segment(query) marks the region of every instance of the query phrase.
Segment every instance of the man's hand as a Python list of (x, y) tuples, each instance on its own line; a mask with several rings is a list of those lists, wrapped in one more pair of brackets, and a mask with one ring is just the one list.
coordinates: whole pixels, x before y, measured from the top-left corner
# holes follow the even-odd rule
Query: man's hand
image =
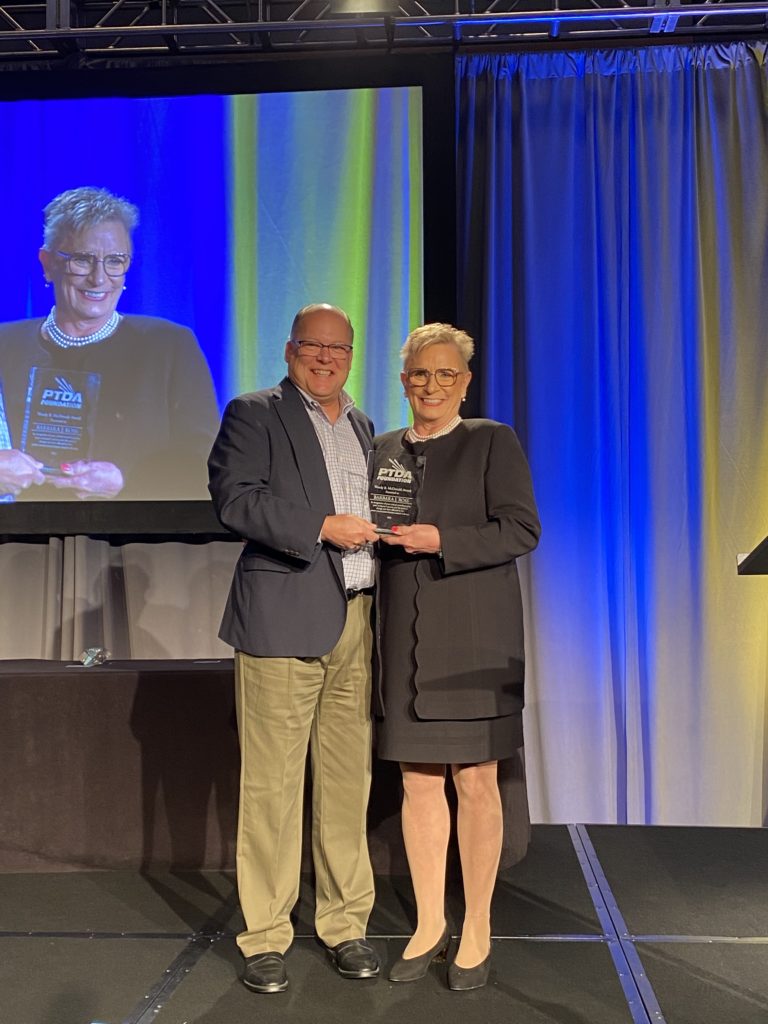
[(326, 516), (321, 531), (321, 540), (331, 544), (343, 550), (353, 550), (378, 539), (375, 529), (374, 524), (358, 516), (341, 514)]
[(74, 489), (79, 499), (100, 498), (113, 498), (122, 490), (124, 483), (122, 473), (118, 467), (110, 462), (96, 461), (78, 461), (68, 464), (61, 464), (61, 475), (48, 477), (49, 482), (59, 489)]
[(438, 528), (430, 524), (414, 524), (394, 527), (395, 533), (391, 535), (382, 535), (379, 539), (384, 543), (391, 546), (402, 546), (408, 554), (438, 554), (441, 549), (441, 540)]
[(2, 449), (0, 453), (0, 493), (9, 493), (15, 496), (30, 486), (43, 484), (46, 478), (42, 472), (43, 464), (30, 456), (16, 449)]

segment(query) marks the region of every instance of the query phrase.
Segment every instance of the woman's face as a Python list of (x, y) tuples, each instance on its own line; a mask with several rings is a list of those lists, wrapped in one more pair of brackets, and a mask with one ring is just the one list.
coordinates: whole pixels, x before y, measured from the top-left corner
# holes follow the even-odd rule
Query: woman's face
[(83, 335), (97, 331), (112, 315), (124, 287), (125, 276), (111, 277), (105, 273), (103, 262), (92, 263), (90, 272), (83, 276), (73, 274), (67, 271), (67, 260), (57, 252), (89, 254), (101, 260), (112, 254), (131, 254), (131, 241), (125, 226), (120, 221), (106, 221), (60, 238), (56, 245), (56, 251), (40, 250), (40, 258), (47, 279), (54, 284), (57, 323), (66, 334)]
[[(452, 343), (440, 343), (428, 346), (408, 360), (401, 375), (406, 394), (413, 412), (414, 426), (419, 433), (425, 435), (437, 432), (453, 420), (457, 414), (471, 379), (471, 373), (467, 368), (457, 347)], [(455, 370), (457, 374), (454, 384), (439, 384), (435, 375), (437, 370)], [(422, 385), (411, 383), (408, 378), (409, 372), (415, 369), (426, 370), (429, 374), (427, 382)]]

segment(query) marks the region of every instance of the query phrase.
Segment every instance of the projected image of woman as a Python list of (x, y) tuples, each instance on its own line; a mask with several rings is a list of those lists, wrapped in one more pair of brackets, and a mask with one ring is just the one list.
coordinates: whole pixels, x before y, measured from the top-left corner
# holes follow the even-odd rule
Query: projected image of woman
[(218, 411), (209, 369), (195, 336), (188, 329), (158, 317), (121, 314), (117, 309), (134, 257), (132, 234), (138, 222), (138, 208), (102, 188), (82, 187), (62, 192), (45, 207), (44, 241), (39, 256), (46, 282), (53, 287), (54, 304), (47, 316), (0, 325), (0, 384), (2, 391), (0, 434), (0, 494), (39, 500), (69, 496), (80, 498), (207, 498), (205, 460), (218, 425)]
[(529, 469), (519, 442), (509, 426), (486, 419), (462, 419), (458, 412), (472, 376), (468, 365), (475, 347), (467, 333), (445, 324), (429, 324), (412, 331), (404, 344), (402, 382), (413, 413), (413, 428), (381, 435), (374, 440), (377, 466), (420, 467), (423, 475), (416, 524), (395, 526), (396, 535), (382, 537), (378, 590), (380, 674), (378, 756), (401, 763), (404, 793), (402, 827), (416, 901), (417, 929), (388, 975), (393, 982), (412, 982), (425, 976), (432, 960), (446, 948), (450, 932), (445, 913), (446, 859), (451, 825), (444, 778), (450, 770), (458, 799), (458, 839), (466, 908), (458, 950), (448, 969), (449, 988), (459, 991), (486, 985), (490, 966), (490, 906), (503, 840), (503, 812), (497, 772), (499, 760), (515, 757), (522, 744), (523, 671), (523, 614), (516, 559), (536, 547), (540, 529)]

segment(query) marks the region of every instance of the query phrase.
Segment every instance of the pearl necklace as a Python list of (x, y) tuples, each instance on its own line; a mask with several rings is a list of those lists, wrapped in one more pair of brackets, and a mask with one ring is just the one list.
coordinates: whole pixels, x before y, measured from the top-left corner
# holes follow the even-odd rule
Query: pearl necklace
[(101, 342), (113, 334), (116, 330), (122, 318), (115, 310), (103, 326), (93, 333), (82, 336), (71, 336), (62, 331), (56, 323), (56, 307), (54, 306), (43, 324), (42, 329), (56, 345), (62, 348), (77, 348)]
[(418, 434), (413, 427), (409, 428), (406, 434), (406, 440), (412, 443), (417, 442), (424, 442), (444, 436), (453, 431), (462, 421), (461, 417), (458, 415), (444, 427), (430, 435), (423, 436)]

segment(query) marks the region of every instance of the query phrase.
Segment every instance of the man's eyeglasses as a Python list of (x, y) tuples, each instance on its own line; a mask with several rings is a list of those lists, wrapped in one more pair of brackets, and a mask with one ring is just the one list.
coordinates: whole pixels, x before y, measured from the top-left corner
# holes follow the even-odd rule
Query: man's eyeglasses
[(422, 368), (413, 368), (405, 372), (406, 379), (411, 386), (416, 387), (426, 386), (431, 378), (434, 377), (437, 384), (442, 387), (450, 387), (454, 386), (461, 372), (451, 368), (440, 368), (432, 372)]
[(341, 361), (346, 359), (353, 351), (353, 347), (351, 344), (337, 343), (324, 344), (313, 340), (300, 340), (292, 339), (293, 344), (297, 346), (300, 354), (309, 357), (319, 356), (322, 350), (327, 350), (331, 357), (335, 360)]
[(131, 255), (124, 253), (111, 253), (100, 259), (95, 254), (82, 252), (70, 253), (57, 250), (57, 254), (65, 260), (66, 271), (75, 276), (86, 276), (92, 273), (98, 263), (102, 264), (106, 274), (111, 277), (120, 277), (127, 273), (131, 262)]

